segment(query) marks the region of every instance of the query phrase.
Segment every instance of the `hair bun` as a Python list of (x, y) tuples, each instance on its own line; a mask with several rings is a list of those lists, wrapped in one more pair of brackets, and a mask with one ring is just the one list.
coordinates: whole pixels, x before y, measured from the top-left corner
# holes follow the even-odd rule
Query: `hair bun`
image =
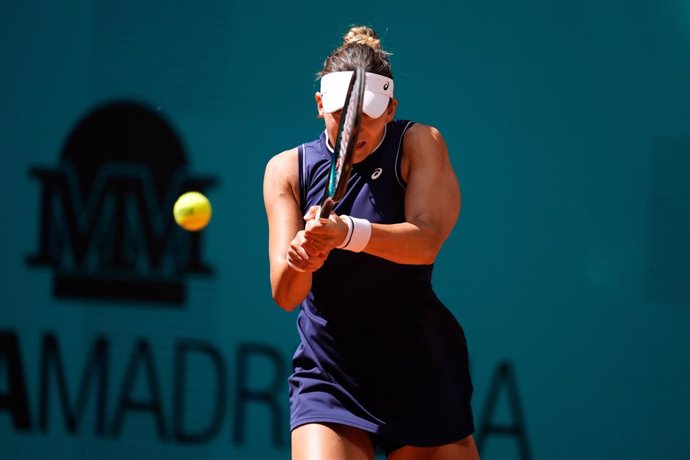
[(381, 42), (377, 33), (369, 27), (365, 26), (353, 26), (344, 37), (343, 46), (351, 44), (362, 44), (367, 45), (376, 50), (381, 50)]

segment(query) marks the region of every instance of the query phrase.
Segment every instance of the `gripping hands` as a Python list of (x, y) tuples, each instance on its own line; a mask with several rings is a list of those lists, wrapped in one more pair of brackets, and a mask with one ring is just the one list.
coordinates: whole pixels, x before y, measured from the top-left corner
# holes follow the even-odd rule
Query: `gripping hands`
[(339, 246), (348, 235), (348, 224), (332, 211), (328, 218), (319, 218), (320, 206), (312, 206), (304, 216), (306, 222), (305, 229), (298, 232), (291, 242), (287, 254), (287, 262), (292, 269), (302, 272), (313, 272), (321, 268), (331, 250)]

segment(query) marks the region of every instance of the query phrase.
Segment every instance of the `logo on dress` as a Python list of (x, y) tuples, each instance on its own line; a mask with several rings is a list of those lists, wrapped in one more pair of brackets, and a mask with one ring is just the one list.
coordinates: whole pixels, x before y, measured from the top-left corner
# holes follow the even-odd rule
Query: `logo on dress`
[(377, 178), (381, 176), (382, 172), (382, 168), (378, 168), (372, 173), (371, 178), (372, 179), (376, 180)]

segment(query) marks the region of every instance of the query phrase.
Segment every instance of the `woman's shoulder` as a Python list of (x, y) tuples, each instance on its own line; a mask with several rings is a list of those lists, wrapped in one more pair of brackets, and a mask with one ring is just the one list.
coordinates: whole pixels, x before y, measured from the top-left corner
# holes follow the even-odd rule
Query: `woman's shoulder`
[(442, 140), (443, 137), (439, 129), (433, 126), (417, 122), (410, 122), (412, 123), (406, 131), (405, 134), (406, 143), (408, 140), (415, 141), (429, 141)]
[(302, 167), (310, 169), (315, 164), (319, 164), (325, 161), (330, 163), (330, 155), (325, 146), (324, 136), (323, 133), (320, 137), (309, 142), (303, 143), (296, 147), (278, 153), (269, 159), (266, 168), (266, 174), (270, 173), (296, 175), (301, 161), (303, 163)]
[(404, 135), (403, 154), (408, 156), (417, 152), (423, 152), (431, 150), (436, 150), (445, 151), (447, 148), (444, 138), (439, 129), (433, 126), (420, 123), (415, 123), (406, 130)]
[(287, 150), (285, 150), (274, 155), (268, 160), (268, 165), (279, 165), (286, 162), (290, 162), (297, 158), (298, 152), (299, 147), (294, 147)]
[(448, 157), (448, 148), (442, 135), (436, 127), (419, 123), (415, 123), (405, 132), (402, 154), (401, 170), (404, 180), (408, 181), (410, 168), (414, 165), (435, 165), (445, 164)]
[(271, 157), (267, 163), (265, 171), (265, 176), (273, 176), (277, 175), (282, 176), (289, 176), (296, 173), (297, 169), (298, 146), (276, 154)]

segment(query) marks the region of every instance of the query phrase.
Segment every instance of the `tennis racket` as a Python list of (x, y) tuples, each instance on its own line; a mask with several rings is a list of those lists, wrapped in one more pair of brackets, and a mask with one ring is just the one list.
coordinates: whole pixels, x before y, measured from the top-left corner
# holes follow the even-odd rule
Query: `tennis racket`
[(362, 117), (362, 110), (366, 73), (362, 67), (357, 67), (353, 73), (349, 85), (344, 105), (342, 111), (334, 149), (331, 158), (330, 172), (325, 195), (320, 208), (319, 218), (328, 218), (334, 206), (344, 197), (352, 168), (352, 163)]

